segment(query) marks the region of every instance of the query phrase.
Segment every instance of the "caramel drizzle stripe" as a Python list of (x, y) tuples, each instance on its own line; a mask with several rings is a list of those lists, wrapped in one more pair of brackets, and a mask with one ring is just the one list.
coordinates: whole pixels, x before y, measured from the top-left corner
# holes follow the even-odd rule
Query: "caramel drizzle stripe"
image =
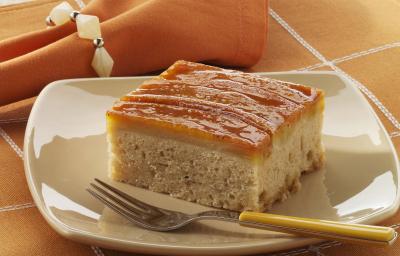
[[(170, 105), (177, 106), (188, 109), (202, 110), (208, 114), (213, 114), (211, 115), (217, 116), (221, 113), (225, 113), (231, 115), (244, 122), (248, 123), (262, 131), (266, 132), (271, 135), (272, 134), (272, 130), (270, 126), (267, 127), (264, 119), (254, 114), (219, 103), (196, 99), (179, 97), (167, 95), (168, 96), (160, 95), (131, 95), (131, 96), (135, 103), (150, 103), (162, 105)], [(123, 101), (126, 103), (133, 103), (131, 102)]]

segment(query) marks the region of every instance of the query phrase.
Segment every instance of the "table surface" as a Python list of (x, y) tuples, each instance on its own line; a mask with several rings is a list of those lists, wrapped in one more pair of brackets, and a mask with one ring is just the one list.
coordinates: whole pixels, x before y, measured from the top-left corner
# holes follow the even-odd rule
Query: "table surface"
[[(366, 96), (388, 131), (397, 151), (400, 151), (400, 101), (400, 0), (334, 0), (294, 0), (288, 1), (270, 0), (269, 29), (268, 47), (259, 63), (246, 71), (251, 72), (301, 70), (332, 70), (347, 77), (355, 83)], [(22, 158), (23, 139), (26, 123), (34, 98), (5, 106), (0, 108), (0, 243), (0, 255), (103, 255), (112, 256), (129, 254), (76, 243), (63, 238), (50, 228), (35, 207), (25, 180)], [(34, 30), (43, 28), (43, 21), (53, 6), (62, 1), (52, 0), (44, 0), (24, 1), (6, 0), (0, 2), (0, 40)], [(374, 248), (336, 243), (327, 243), (280, 253), (281, 256), (298, 255), (400, 255), (400, 240), (394, 246), (386, 248)], [(400, 212), (381, 224), (385, 225), (393, 225), (400, 222)], [(77, 9), (90, 0), (67, 0)]]

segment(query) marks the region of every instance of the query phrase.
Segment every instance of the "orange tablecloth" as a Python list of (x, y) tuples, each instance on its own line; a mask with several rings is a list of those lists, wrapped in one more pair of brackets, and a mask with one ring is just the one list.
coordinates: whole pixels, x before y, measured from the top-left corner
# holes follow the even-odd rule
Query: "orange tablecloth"
[[(349, 78), (358, 85), (370, 101), (390, 134), (397, 150), (400, 150), (400, 92), (400, 0), (334, 0), (294, 0), (288, 1), (270, 0), (271, 9), (269, 14), (270, 22), (268, 48), (260, 62), (247, 71), (325, 70), (333, 70)], [(123, 253), (72, 242), (63, 238), (50, 228), (39, 213), (33, 202), (26, 184), (22, 161), (23, 136), (27, 118), (34, 98), (0, 108), (0, 244), (0, 255), (128, 255)], [(0, 40), (43, 27), (43, 21), (52, 7), (61, 1), (53, 0), (37, 0), (22, 4), (14, 5), (0, 6)], [(327, 243), (280, 253), (281, 256), (302, 255), (400, 255), (400, 240), (395, 245), (389, 248), (374, 248), (334, 243)], [(392, 225), (400, 222), (400, 212), (386, 221), (382, 225)], [(68, 0), (77, 9), (88, 1)]]

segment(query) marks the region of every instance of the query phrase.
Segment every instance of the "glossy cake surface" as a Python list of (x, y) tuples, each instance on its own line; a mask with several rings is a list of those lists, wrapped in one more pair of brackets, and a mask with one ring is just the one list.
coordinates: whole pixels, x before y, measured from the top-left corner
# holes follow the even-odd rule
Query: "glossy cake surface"
[(236, 151), (241, 149), (244, 153), (251, 154), (263, 152), (271, 143), (271, 138), (278, 128), (295, 121), (307, 107), (317, 101), (321, 95), (321, 91), (307, 86), (285, 83), (273, 79), (263, 78), (237, 71), (223, 69), (196, 63), (182, 61), (178, 61), (157, 78), (147, 81), (136, 90), (121, 98), (108, 113), (108, 119), (116, 119), (128, 123), (139, 123), (176, 132), (185, 133), (203, 139), (221, 141), (231, 145)]

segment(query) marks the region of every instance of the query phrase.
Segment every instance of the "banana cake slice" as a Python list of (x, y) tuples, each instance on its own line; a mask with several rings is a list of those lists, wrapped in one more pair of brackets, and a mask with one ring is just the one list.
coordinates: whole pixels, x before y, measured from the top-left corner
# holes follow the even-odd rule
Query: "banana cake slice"
[(285, 199), (292, 192), (298, 190), (300, 186), (299, 180), (301, 173), (320, 169), (324, 161), (324, 152), (321, 143), (321, 133), (324, 103), (323, 91), (310, 87), (276, 80), (236, 71), (185, 61), (178, 61), (157, 77), (145, 82), (136, 90), (122, 97), (107, 113), (107, 135), (110, 155), (109, 174), (112, 179), (155, 191), (169, 194), (174, 197), (210, 206), (240, 211), (246, 210), (265, 211), (276, 201)]

